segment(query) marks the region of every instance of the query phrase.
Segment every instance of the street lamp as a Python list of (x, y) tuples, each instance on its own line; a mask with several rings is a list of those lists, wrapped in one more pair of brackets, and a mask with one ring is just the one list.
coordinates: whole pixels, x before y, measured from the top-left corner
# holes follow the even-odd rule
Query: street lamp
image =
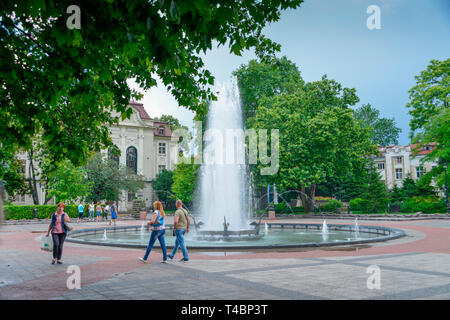
[(447, 161), (445, 161), (443, 165), (444, 166), (445, 180), (446, 199), (446, 213), (449, 214), (450, 212), (449, 208), (448, 193), (448, 189), (447, 172)]

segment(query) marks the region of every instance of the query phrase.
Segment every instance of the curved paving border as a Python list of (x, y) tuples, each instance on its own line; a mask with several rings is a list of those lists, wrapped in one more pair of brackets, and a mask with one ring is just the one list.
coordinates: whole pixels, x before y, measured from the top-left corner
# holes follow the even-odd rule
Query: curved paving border
[[(307, 248), (311, 247), (315, 248), (347, 245), (364, 244), (376, 242), (381, 242), (396, 239), (405, 236), (405, 232), (400, 229), (379, 226), (359, 225), (359, 232), (383, 235), (379, 237), (346, 241), (315, 243), (301, 243), (278, 245), (265, 245), (225, 246), (188, 246), (189, 249), (269, 249), (292, 248)], [(111, 243), (95, 241), (87, 241), (78, 237), (95, 234), (104, 232), (104, 230), (116, 232), (117, 231), (122, 232), (131, 229), (140, 230), (141, 226), (124, 226), (122, 227), (93, 228), (71, 231), (66, 239), (66, 241), (75, 243), (93, 245), (117, 247), (130, 248), (147, 248), (146, 244)], [(277, 223), (268, 223), (268, 228), (289, 229), (311, 229), (320, 230), (322, 224)], [(328, 226), (329, 230), (355, 232), (354, 225), (330, 224)], [(171, 229), (172, 225), (167, 225), (167, 228)], [(173, 246), (167, 246), (167, 248), (173, 248)]]

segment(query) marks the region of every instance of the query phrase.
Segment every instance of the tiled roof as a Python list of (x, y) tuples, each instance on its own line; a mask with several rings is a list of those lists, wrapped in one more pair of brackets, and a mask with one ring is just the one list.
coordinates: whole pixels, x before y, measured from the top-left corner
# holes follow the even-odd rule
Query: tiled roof
[(139, 114), (139, 115), (141, 119), (146, 120), (152, 120), (146, 111), (143, 104), (138, 102), (130, 101), (129, 104), (131, 106), (140, 113)]
[[(154, 121), (155, 128), (154, 131), (154, 135), (157, 136), (170, 137), (172, 136), (172, 132), (166, 122), (158, 121)], [(162, 126), (164, 129), (164, 134), (160, 134), (159, 131), (159, 130)]]

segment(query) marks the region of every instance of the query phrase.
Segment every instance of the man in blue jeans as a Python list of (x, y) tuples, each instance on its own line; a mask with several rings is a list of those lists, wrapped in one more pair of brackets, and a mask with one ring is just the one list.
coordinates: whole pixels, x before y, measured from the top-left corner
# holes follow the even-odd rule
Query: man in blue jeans
[(176, 209), (174, 220), (174, 226), (173, 228), (175, 233), (176, 239), (172, 253), (169, 256), (170, 259), (173, 259), (179, 247), (181, 248), (183, 254), (183, 258), (179, 261), (189, 261), (188, 252), (184, 240), (184, 236), (186, 232), (189, 233), (190, 220), (188, 214), (186, 210), (182, 208), (182, 201), (177, 199), (176, 203), (177, 211)]

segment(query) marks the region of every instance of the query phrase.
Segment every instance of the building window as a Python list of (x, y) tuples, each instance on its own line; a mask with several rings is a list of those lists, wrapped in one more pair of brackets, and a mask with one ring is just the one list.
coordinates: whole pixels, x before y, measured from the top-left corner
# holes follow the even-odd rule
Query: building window
[(160, 135), (164, 135), (164, 127), (162, 126), (163, 127), (159, 127), (159, 133)]
[(126, 153), (126, 166), (132, 170), (136, 175), (137, 171), (137, 150), (136, 148), (131, 146), (132, 147), (128, 147)]
[(430, 146), (424, 146), (423, 149), (424, 151), (428, 151), (432, 149), (431, 148)]
[(402, 164), (402, 158), (400, 155), (399, 157), (395, 157), (395, 163), (398, 164)]
[(159, 165), (158, 168), (158, 174), (162, 172), (162, 171), (166, 169), (166, 166), (164, 165)]
[(416, 168), (416, 174), (417, 178), (419, 178), (425, 174), (426, 173), (424, 168), (421, 166), (417, 167)]
[(402, 180), (402, 168), (396, 168), (395, 171), (396, 180)]
[(133, 202), (135, 198), (135, 193), (133, 193), (129, 192), (128, 195), (128, 202)]
[(166, 153), (166, 144), (164, 143), (159, 143), (158, 152), (161, 155), (165, 155)]
[(384, 170), (385, 168), (385, 164), (383, 163), (379, 163), (377, 164), (378, 170)]

